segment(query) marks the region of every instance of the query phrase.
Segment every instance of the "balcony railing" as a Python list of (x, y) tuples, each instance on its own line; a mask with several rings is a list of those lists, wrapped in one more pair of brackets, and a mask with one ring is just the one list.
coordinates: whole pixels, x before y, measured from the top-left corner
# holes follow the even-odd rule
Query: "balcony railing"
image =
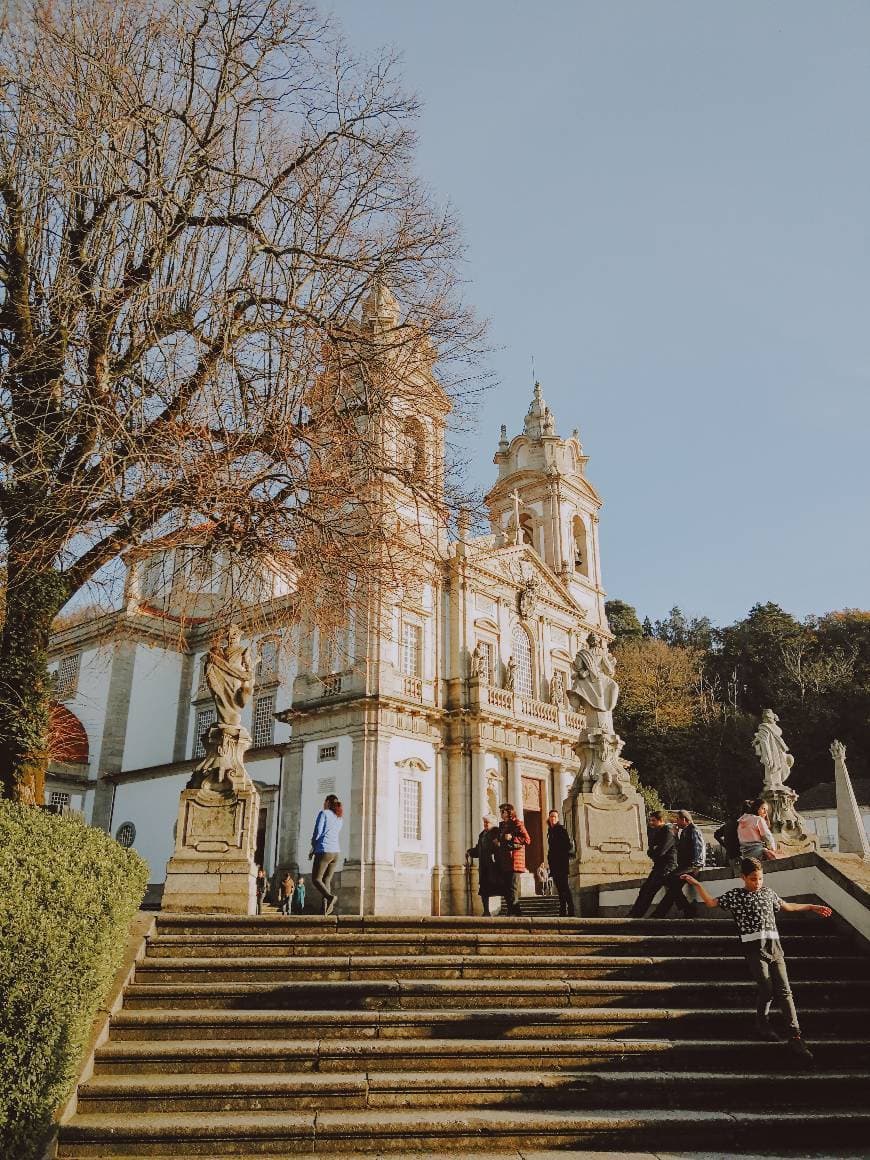
[(403, 694), (407, 698), (419, 701), (422, 701), (423, 695), (423, 683), (421, 679), (416, 677), (404, 676), (402, 688)]
[(566, 708), (517, 694), (513, 691), (498, 688), (487, 684), (483, 681), (472, 679), (470, 688), (472, 704), (512, 718), (545, 725), (556, 731), (576, 736), (587, 724), (585, 715)]
[(323, 697), (329, 697), (336, 696), (342, 692), (342, 673), (334, 673), (322, 677), (321, 681), (323, 688)]

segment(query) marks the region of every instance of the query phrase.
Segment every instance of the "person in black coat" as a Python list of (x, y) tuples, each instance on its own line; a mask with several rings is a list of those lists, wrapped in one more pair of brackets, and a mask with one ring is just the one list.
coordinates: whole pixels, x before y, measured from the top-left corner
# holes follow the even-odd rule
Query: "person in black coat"
[(644, 917), (657, 892), (677, 869), (677, 844), (675, 835), (663, 812), (658, 810), (650, 813), (648, 821), (648, 856), (653, 860), (653, 867), (645, 882), (641, 886), (636, 900), (629, 913), (629, 917), (636, 918)]
[(652, 917), (663, 918), (667, 916), (673, 905), (677, 905), (685, 918), (693, 917), (692, 906), (683, 892), (684, 883), (683, 878), (686, 874), (694, 875), (705, 866), (706, 856), (706, 847), (702, 834), (694, 824), (691, 814), (685, 810), (678, 810), (676, 814), (677, 840), (677, 869), (668, 875), (665, 895), (654, 911)]
[(501, 875), (496, 860), (498, 831), (492, 827), (492, 819), (486, 815), (482, 820), (483, 828), (478, 837), (477, 844), (466, 851), (467, 859), (478, 858), (479, 892), (485, 917), (492, 917), (490, 910), (490, 897), (501, 897), (502, 889)]
[(553, 809), (548, 816), (548, 862), (550, 873), (558, 893), (560, 906), (560, 916), (575, 917), (574, 904), (568, 880), (570, 859), (574, 851), (573, 842), (567, 830), (559, 821), (559, 813)]

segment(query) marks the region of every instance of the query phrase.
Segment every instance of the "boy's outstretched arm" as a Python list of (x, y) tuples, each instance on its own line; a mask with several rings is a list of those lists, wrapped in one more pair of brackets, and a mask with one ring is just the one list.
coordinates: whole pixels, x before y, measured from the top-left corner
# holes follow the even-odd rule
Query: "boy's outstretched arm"
[(698, 891), (703, 902), (706, 906), (711, 908), (718, 907), (718, 900), (709, 894), (701, 883), (690, 874), (682, 874), (681, 880), (694, 886)]
[(825, 905), (791, 903), (782, 901), (782, 910), (788, 912), (792, 912), (811, 911), (824, 918), (829, 918), (832, 914), (831, 908)]

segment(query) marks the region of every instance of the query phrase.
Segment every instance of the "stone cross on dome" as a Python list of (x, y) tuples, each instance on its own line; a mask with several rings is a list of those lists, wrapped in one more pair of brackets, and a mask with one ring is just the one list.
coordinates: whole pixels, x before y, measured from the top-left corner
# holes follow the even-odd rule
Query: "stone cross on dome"
[(555, 419), (543, 397), (540, 382), (536, 381), (534, 387), (534, 396), (525, 418), (524, 431), (527, 436), (533, 439), (539, 439), (545, 436), (555, 436)]

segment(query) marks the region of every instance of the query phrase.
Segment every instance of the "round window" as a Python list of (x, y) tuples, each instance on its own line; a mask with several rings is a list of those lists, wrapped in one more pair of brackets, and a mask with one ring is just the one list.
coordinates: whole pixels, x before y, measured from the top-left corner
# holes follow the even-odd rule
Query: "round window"
[(116, 840), (122, 847), (129, 848), (133, 846), (135, 840), (136, 832), (134, 824), (128, 821), (121, 824), (116, 832)]

